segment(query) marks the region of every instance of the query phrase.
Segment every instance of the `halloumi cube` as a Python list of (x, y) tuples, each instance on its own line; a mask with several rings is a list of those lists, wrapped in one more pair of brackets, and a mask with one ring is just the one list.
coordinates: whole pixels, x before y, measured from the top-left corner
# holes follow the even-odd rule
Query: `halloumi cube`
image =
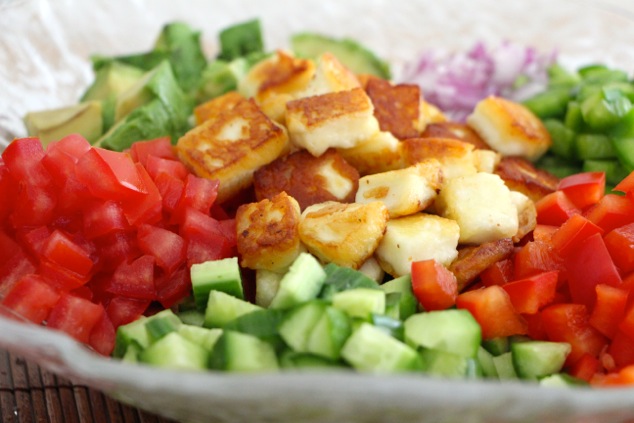
[(474, 151), (475, 160), (475, 164), (477, 171), (482, 172), (490, 173), (494, 173), (497, 167), (501, 160), (501, 155), (497, 152), (493, 150), (487, 149), (482, 149), (476, 148)]
[(424, 99), (420, 102), (419, 113), (418, 126), (417, 130), (421, 133), (425, 130), (428, 125), (435, 123), (440, 123), (445, 122), (448, 120), (447, 118), (438, 107), (428, 102)]
[(300, 239), (310, 252), (324, 262), (332, 262), (342, 266), (358, 269), (367, 259), (371, 257), (384, 234), (389, 217), (387, 209), (383, 203), (378, 201), (367, 204), (328, 202), (312, 205), (303, 211), (299, 225)]
[(490, 146), (469, 126), (465, 123), (453, 121), (445, 121), (443, 122), (437, 122), (429, 123), (421, 134), (421, 137), (426, 138), (452, 138), (472, 144), (478, 149), (484, 149), (491, 150)]
[(480, 172), (475, 174), (462, 176), (451, 179), (444, 184), (435, 202), (435, 207), (439, 214), (447, 218), (455, 220), (460, 228), (460, 244), (481, 244), (486, 242), (514, 236), (518, 230), (518, 219), (517, 208), (513, 201), (511, 193), (500, 177), (494, 174)]
[(441, 166), (437, 159), (428, 159), (424, 161), (403, 169), (363, 176), (359, 181), (359, 187), (357, 191), (355, 201), (359, 203), (366, 203), (374, 201), (381, 201), (386, 205), (391, 219), (422, 211), (434, 202), (442, 179)]
[(352, 148), (339, 148), (338, 150), (347, 162), (357, 169), (361, 176), (398, 169), (405, 167), (401, 143), (392, 133), (384, 131), (380, 131), (373, 136), (360, 142)]
[(537, 213), (535, 203), (526, 195), (520, 192), (511, 190), (511, 198), (517, 210), (518, 216), (518, 232), (513, 237), (513, 242), (518, 242), (525, 236), (533, 230), (537, 224)]
[(505, 182), (509, 189), (521, 192), (529, 197), (535, 202), (547, 195), (555, 191), (558, 187), (559, 179), (545, 170), (536, 168), (529, 160), (519, 157), (502, 157), (494, 172), (499, 175)]
[(317, 60), (316, 68), (312, 78), (302, 92), (298, 93), (297, 98), (308, 97), (330, 93), (349, 90), (361, 87), (361, 83), (355, 74), (338, 60), (332, 53), (326, 52), (321, 55)]
[(383, 270), (375, 257), (371, 255), (358, 269), (360, 272), (379, 283), (383, 281), (385, 274), (384, 270)]
[(238, 207), (236, 214), (237, 249), (241, 258), (240, 263), (242, 267), (278, 272), (286, 270), (297, 257), (302, 250), (299, 233), (300, 209), (296, 200), (283, 192), (269, 200), (265, 199), (258, 202), (243, 204)]
[(504, 156), (520, 156), (532, 161), (539, 159), (548, 149), (552, 143), (549, 133), (539, 118), (524, 105), (497, 96), (489, 96), (478, 103), (471, 114), (467, 118), (467, 122), (483, 139), (487, 144)]
[(265, 114), (278, 123), (285, 124), (286, 103), (298, 97), (305, 90), (315, 73), (315, 64), (312, 60), (297, 58), (282, 50), (278, 50), (275, 55), (256, 64), (239, 83), (238, 91), (247, 98), (253, 97)]
[(476, 161), (476, 157), (474, 153), (475, 148), (472, 144), (452, 138), (414, 138), (402, 140), (402, 145), (404, 160), (407, 165), (411, 165), (430, 158), (435, 158), (441, 163), (444, 180), (447, 181), (455, 177), (477, 173)]
[(212, 99), (195, 107), (194, 114), (196, 125), (201, 125), (204, 121), (217, 118), (222, 113), (235, 107), (239, 103), (246, 99), (236, 91), (231, 91), (218, 97)]
[(412, 262), (421, 260), (434, 259), (447, 267), (458, 255), (457, 247), (460, 234), (460, 229), (456, 221), (439, 216), (425, 213), (418, 213), (412, 215), (390, 220), (385, 233), (376, 251), (375, 256), (384, 270), (389, 274), (395, 277), (402, 276), (410, 273)]
[(217, 200), (220, 204), (252, 184), (253, 173), (262, 166), (267, 164), (289, 151), (289, 140), (285, 128), (269, 119), (259, 108), (252, 99), (245, 99), (238, 102), (234, 108), (220, 113), (215, 118), (209, 119), (189, 131), (178, 140), (176, 150), (181, 161), (198, 176), (220, 180)]
[(284, 191), (297, 200), (302, 210), (311, 205), (325, 201), (354, 202), (356, 192), (358, 187), (359, 175), (358, 171), (344, 160), (337, 150), (329, 149), (319, 157), (315, 157), (305, 150), (299, 150), (276, 160), (256, 171), (254, 175), (254, 191), (257, 199), (270, 198)]
[(374, 114), (378, 121), (381, 130), (391, 132), (397, 139), (402, 139), (418, 137), (420, 133), (419, 129), (421, 124), (420, 104), (422, 100), (422, 94), (419, 86), (412, 84), (394, 84), (381, 78), (375, 77), (368, 80), (365, 89), (374, 106)]
[(351, 90), (325, 94), (294, 100), (287, 103), (286, 123), (291, 141), (297, 147), (304, 148), (315, 156), (321, 155), (329, 148), (348, 148), (353, 147), (362, 141), (370, 138), (379, 131), (379, 125), (373, 114), (373, 106), (369, 98), (361, 88), (356, 88)]

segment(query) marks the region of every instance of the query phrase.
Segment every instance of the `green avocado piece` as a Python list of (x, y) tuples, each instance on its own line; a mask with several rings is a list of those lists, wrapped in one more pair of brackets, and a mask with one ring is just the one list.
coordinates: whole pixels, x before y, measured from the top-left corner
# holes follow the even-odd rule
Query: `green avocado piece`
[(95, 80), (87, 89), (80, 99), (81, 102), (92, 100), (106, 100), (114, 96), (115, 97), (128, 89), (143, 76), (145, 72), (140, 68), (132, 66), (116, 61), (111, 61), (101, 68), (95, 73)]
[(391, 73), (390, 68), (387, 62), (379, 58), (371, 51), (354, 40), (347, 38), (338, 39), (315, 33), (306, 32), (297, 34), (291, 36), (291, 48), (297, 56), (312, 59), (316, 59), (324, 53), (329, 52), (333, 55), (356, 74), (371, 74), (384, 79), (391, 79)]
[(42, 143), (46, 145), (50, 142), (58, 140), (72, 133), (77, 133), (81, 135), (90, 142), (97, 140), (103, 133), (102, 103), (98, 101), (88, 101), (71, 106), (28, 113), (24, 118), (24, 122), (28, 132), (29, 136), (39, 137)]

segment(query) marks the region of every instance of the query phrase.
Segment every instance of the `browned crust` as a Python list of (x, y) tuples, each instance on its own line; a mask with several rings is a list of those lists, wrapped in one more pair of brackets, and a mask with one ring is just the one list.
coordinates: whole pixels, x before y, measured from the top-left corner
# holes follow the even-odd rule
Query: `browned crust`
[(476, 279), (480, 273), (493, 264), (506, 258), (510, 257), (513, 252), (514, 246), (513, 241), (509, 238), (505, 238), (499, 240), (487, 242), (477, 246), (465, 246), (460, 248), (458, 252), (458, 257), (449, 265), (449, 270), (453, 272), (458, 282), (458, 288), (460, 292)]
[(401, 84), (393, 85), (388, 81), (378, 78), (371, 78), (367, 80), (365, 89), (374, 106), (374, 114), (378, 121), (381, 130), (391, 132), (396, 138), (400, 139), (413, 138), (419, 136), (417, 125), (419, 119), (421, 92), (419, 85), (407, 84)]

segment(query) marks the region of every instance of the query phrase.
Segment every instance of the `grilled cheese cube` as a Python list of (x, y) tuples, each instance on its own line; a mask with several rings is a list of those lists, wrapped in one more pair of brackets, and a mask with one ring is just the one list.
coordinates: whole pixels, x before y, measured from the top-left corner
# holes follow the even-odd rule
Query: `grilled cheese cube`
[(256, 171), (254, 175), (254, 186), (256, 199), (271, 198), (283, 190), (297, 200), (302, 210), (311, 205), (327, 201), (353, 202), (358, 185), (359, 175), (356, 169), (347, 163), (335, 149), (329, 149), (319, 157), (315, 157), (305, 150), (300, 150), (278, 159)]
[(348, 148), (353, 147), (363, 140), (367, 140), (379, 131), (378, 123), (373, 114), (373, 106), (369, 98), (361, 88), (356, 88), (351, 90), (325, 94), (294, 100), (287, 103), (286, 124), (292, 142), (295, 146), (306, 149), (315, 156), (321, 155), (329, 148)]
[(236, 213), (237, 248), (241, 259), (241, 266), (253, 269), (258, 269), (278, 272), (286, 270), (302, 250), (299, 235), (300, 208), (297, 201), (283, 192), (269, 200), (265, 199), (255, 203), (244, 204), (239, 206)]
[(421, 134), (421, 137), (426, 138), (453, 138), (473, 144), (478, 149), (491, 149), (474, 130), (465, 123), (449, 121), (439, 122), (429, 123)]
[(388, 219), (388, 210), (382, 202), (374, 202), (366, 204), (329, 202), (311, 205), (302, 214), (299, 226), (300, 237), (307, 250), (324, 262), (332, 262), (342, 266), (358, 269), (367, 259), (371, 257), (384, 234)]
[(359, 142), (356, 146), (349, 148), (340, 148), (338, 150), (347, 162), (357, 169), (361, 176), (404, 168), (403, 154), (400, 141), (394, 137), (392, 133), (384, 131), (380, 131), (370, 138)]
[(358, 270), (365, 275), (379, 283), (383, 281), (385, 274), (384, 270), (381, 267), (376, 258), (373, 256), (367, 259), (359, 268)]
[(474, 151), (476, 168), (478, 172), (494, 173), (494, 172), (501, 160), (501, 155), (497, 152), (493, 150), (476, 148)]
[(478, 103), (471, 114), (467, 118), (467, 122), (481, 137), (487, 144), (504, 156), (519, 156), (534, 162), (540, 158), (552, 144), (549, 133), (539, 118), (533, 114), (530, 110), (521, 104), (495, 96), (489, 96)]
[(446, 266), (450, 264), (458, 255), (457, 249), (460, 232), (458, 224), (453, 220), (426, 213), (419, 213), (389, 220), (386, 232), (377, 249), (375, 255), (381, 266), (387, 273), (395, 277), (402, 276), (410, 273), (412, 262), (421, 260), (434, 259)]
[(398, 139), (414, 138), (420, 135), (419, 131), (421, 115), (420, 116), (421, 91), (419, 85), (409, 84), (398, 84), (394, 85), (388, 81), (377, 77), (369, 78), (365, 89), (374, 106), (374, 114), (378, 121), (381, 130), (390, 132)]
[(318, 59), (316, 69), (311, 80), (303, 91), (297, 95), (297, 98), (308, 97), (330, 93), (349, 90), (361, 87), (361, 83), (354, 73), (340, 62), (333, 54), (326, 52), (321, 55)]
[(252, 96), (265, 114), (278, 123), (285, 124), (286, 103), (300, 96), (301, 92), (306, 88), (315, 73), (315, 64), (311, 60), (297, 58), (286, 52), (278, 50), (275, 55), (256, 64), (239, 83), (238, 91), (248, 98)]
[(499, 175), (505, 182), (509, 189), (521, 192), (536, 202), (548, 194), (554, 192), (557, 188), (559, 181), (557, 177), (542, 169), (536, 168), (531, 162), (526, 159), (518, 157), (502, 157), (494, 172)]
[(441, 183), (442, 176), (440, 163), (435, 159), (428, 159), (415, 165), (402, 169), (365, 176), (360, 179), (355, 201), (359, 203), (365, 203), (373, 201), (382, 201), (387, 207), (391, 219), (402, 216), (415, 213), (423, 210), (433, 203)]
[(511, 198), (513, 203), (516, 207), (518, 215), (518, 231), (513, 237), (513, 242), (519, 242), (522, 238), (533, 230), (537, 223), (537, 213), (535, 203), (527, 196), (520, 192), (511, 190)]
[(258, 107), (253, 100), (242, 100), (232, 109), (224, 111), (189, 131), (178, 140), (176, 148), (179, 159), (198, 176), (220, 180), (217, 201), (222, 203), (252, 184), (254, 172), (260, 167), (269, 163), (288, 151), (289, 147), (288, 135), (283, 127), (270, 120)]
[(428, 125), (435, 123), (439, 123), (446, 122), (447, 118), (442, 112), (439, 108), (423, 99), (420, 103), (419, 112), (419, 117), (418, 122), (419, 126), (417, 128), (418, 132), (421, 133), (425, 130)]
[(454, 178), (446, 182), (442, 187), (435, 203), (436, 210), (443, 216), (456, 221), (460, 228), (460, 244), (481, 244), (486, 242), (514, 236), (518, 230), (518, 213), (510, 192), (500, 177), (494, 174), (480, 172), (478, 173)]
[(444, 180), (447, 181), (455, 177), (477, 173), (475, 149), (472, 144), (452, 138), (413, 138), (402, 141), (403, 154), (405, 163), (411, 165), (430, 158), (435, 158), (441, 163), (443, 176)]
[(201, 125), (204, 121), (217, 118), (219, 114), (234, 107), (239, 103), (244, 100), (244, 97), (236, 91), (231, 91), (199, 105), (194, 109), (194, 114), (196, 125)]

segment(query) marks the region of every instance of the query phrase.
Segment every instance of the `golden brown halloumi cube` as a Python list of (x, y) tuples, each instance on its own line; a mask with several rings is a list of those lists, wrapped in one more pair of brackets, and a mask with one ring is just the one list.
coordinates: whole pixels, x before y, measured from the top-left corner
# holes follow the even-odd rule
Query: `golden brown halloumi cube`
[(221, 113), (189, 131), (178, 140), (176, 150), (181, 161), (198, 176), (220, 180), (217, 202), (222, 203), (252, 184), (253, 174), (258, 168), (269, 163), (289, 150), (289, 141), (285, 129), (268, 118), (251, 99), (239, 101), (234, 108)]
[(329, 149), (319, 157), (315, 157), (305, 150), (300, 150), (279, 158), (256, 171), (254, 175), (254, 187), (256, 199), (271, 198), (280, 192), (284, 191), (297, 200), (302, 210), (311, 205), (327, 201), (336, 201), (346, 203), (353, 202), (358, 187), (359, 175), (358, 171), (346, 162), (340, 154), (334, 149)]
[(511, 196), (513, 203), (516, 207), (518, 215), (518, 232), (512, 237), (513, 242), (518, 242), (525, 236), (531, 232), (535, 227), (537, 223), (537, 213), (535, 203), (526, 195), (517, 191), (511, 191)]
[(534, 162), (540, 158), (552, 144), (550, 135), (540, 119), (524, 105), (509, 100), (494, 96), (489, 96), (478, 103), (471, 114), (467, 118), (467, 122), (481, 137), (487, 144), (504, 156), (519, 156)]
[(265, 199), (255, 203), (244, 204), (238, 207), (236, 214), (237, 247), (241, 262), (241, 266), (253, 269), (259, 269), (277, 272), (285, 270), (296, 258), (302, 250), (299, 235), (299, 223), (301, 213), (297, 201), (283, 192), (270, 199)]
[(518, 157), (502, 157), (495, 169), (495, 173), (499, 175), (505, 182), (508, 187), (512, 190), (521, 192), (526, 195), (534, 201), (537, 201), (546, 195), (555, 191), (557, 188), (559, 181), (557, 177), (544, 170), (536, 168), (531, 162), (526, 159)]
[(304, 148), (315, 156), (321, 155), (329, 148), (350, 148), (367, 139), (379, 132), (379, 125), (373, 114), (373, 106), (369, 98), (361, 88), (356, 88), (351, 90), (325, 94), (293, 100), (287, 103), (286, 123), (291, 141), (297, 147)]
[(216, 118), (219, 114), (236, 106), (240, 102), (244, 100), (244, 97), (236, 91), (232, 91), (212, 99), (195, 107), (194, 114), (196, 125), (199, 125), (207, 120)]
[(381, 130), (390, 132), (398, 139), (414, 138), (419, 136), (420, 116), (421, 91), (419, 85), (409, 84), (393, 84), (386, 80), (377, 77), (368, 79), (365, 89), (374, 106), (374, 114), (378, 121)]
[(355, 199), (356, 203), (365, 203), (373, 201), (382, 201), (389, 210), (390, 219), (415, 213), (423, 210), (433, 203), (441, 184), (442, 177), (440, 161), (434, 159), (429, 159), (403, 169), (363, 176), (359, 181), (359, 186)]
[(411, 215), (389, 220), (385, 234), (375, 252), (375, 256), (383, 269), (389, 274), (395, 277), (410, 274), (412, 261), (434, 259), (446, 266), (450, 264), (458, 255), (457, 249), (460, 232), (458, 224), (453, 220), (427, 213), (418, 213)]
[(361, 87), (361, 83), (355, 74), (348, 68), (341, 63), (333, 54), (327, 52), (318, 57), (316, 69), (312, 78), (304, 90), (298, 94), (297, 98), (306, 97), (349, 90)]
[(337, 149), (349, 164), (356, 168), (361, 176), (398, 169), (405, 167), (401, 143), (392, 133), (384, 131), (380, 131), (370, 138), (362, 141), (353, 147), (349, 148), (343, 148)]
[(299, 227), (301, 241), (311, 253), (324, 262), (332, 262), (342, 266), (358, 269), (372, 255), (383, 236), (389, 218), (387, 209), (382, 202), (374, 202), (366, 204), (329, 202), (325, 202), (308, 207), (302, 214)]
[(447, 118), (438, 107), (428, 102), (423, 98), (420, 103), (420, 107), (419, 112), (420, 116), (418, 121), (419, 123), (418, 131), (422, 133), (426, 128), (429, 124), (445, 122), (448, 120)]
[(475, 174), (461, 176), (453, 178), (443, 184), (435, 203), (435, 208), (440, 215), (456, 221), (460, 227), (460, 244), (479, 244), (504, 238), (510, 238), (518, 232), (518, 212), (508, 188), (500, 177), (494, 174), (480, 172)]
[(454, 177), (477, 173), (476, 162), (476, 157), (474, 153), (475, 148), (472, 144), (452, 138), (413, 138), (402, 141), (403, 154), (405, 163), (411, 165), (430, 158), (434, 158), (441, 162), (443, 177), (446, 182)]
[(255, 65), (239, 83), (239, 92), (246, 97), (253, 97), (265, 114), (278, 123), (285, 124), (286, 102), (296, 98), (307, 86), (312, 79), (315, 72), (315, 65), (313, 61), (294, 57), (289, 53), (279, 49), (275, 55)]
[(425, 129), (421, 134), (421, 137), (426, 138), (454, 138), (472, 144), (479, 149), (491, 149), (474, 130), (465, 123), (448, 121), (443, 122), (436, 122), (428, 124)]

